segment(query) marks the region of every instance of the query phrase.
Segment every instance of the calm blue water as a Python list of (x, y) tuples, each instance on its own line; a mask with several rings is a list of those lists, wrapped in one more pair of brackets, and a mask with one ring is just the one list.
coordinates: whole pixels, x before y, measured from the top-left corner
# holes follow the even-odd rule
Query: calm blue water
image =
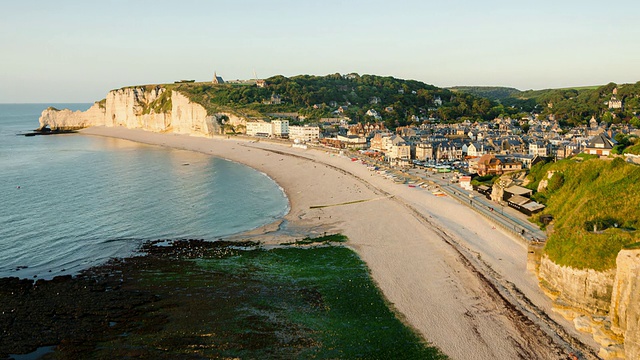
[(101, 263), (110, 258), (130, 255), (144, 239), (202, 238), (211, 240), (259, 227), (282, 217), (288, 209), (288, 202), (278, 185), (263, 174), (242, 165), (202, 154), (134, 143), (128, 141), (75, 134), (27, 137), (15, 135), (37, 128), (39, 113), (48, 106), (85, 110), (90, 104), (0, 104), (0, 276), (51, 278), (56, 275), (75, 273), (82, 269)]

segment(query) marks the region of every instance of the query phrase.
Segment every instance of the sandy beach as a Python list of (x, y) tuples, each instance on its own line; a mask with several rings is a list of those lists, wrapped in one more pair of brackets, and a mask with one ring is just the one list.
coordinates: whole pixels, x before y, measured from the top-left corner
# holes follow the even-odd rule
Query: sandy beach
[(94, 127), (82, 130), (82, 134), (114, 137), (144, 143), (201, 152), (242, 163), (267, 174), (283, 188), (290, 202), (291, 209), (282, 222), (243, 235), (268, 244), (328, 233), (342, 233), (349, 238), (348, 246), (354, 248), (368, 266), (374, 280), (400, 316), (427, 340), (453, 359), (566, 359), (570, 353), (579, 353), (585, 358), (594, 358), (595, 343), (586, 336), (574, 331), (571, 323), (551, 311), (551, 302), (538, 288), (536, 276), (526, 270), (527, 246), (513, 236), (494, 227), (490, 222), (467, 207), (449, 198), (436, 197), (426, 190), (397, 184), (367, 170), (365, 166), (348, 158), (324, 151), (303, 149), (246, 138), (203, 138), (119, 128)]

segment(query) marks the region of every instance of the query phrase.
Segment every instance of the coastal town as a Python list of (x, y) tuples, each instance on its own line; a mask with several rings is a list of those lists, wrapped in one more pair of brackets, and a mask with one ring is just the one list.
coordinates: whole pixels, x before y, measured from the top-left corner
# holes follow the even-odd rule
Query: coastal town
[[(449, 189), (455, 184), (463, 190), (485, 196), (491, 202), (486, 204), (486, 208), (493, 212), (492, 204), (501, 207), (508, 206), (528, 217), (543, 210), (545, 206), (531, 199), (532, 191), (521, 186), (523, 180), (512, 182), (498, 194), (493, 194), (490, 186), (471, 181), (477, 177), (493, 177), (511, 173), (526, 173), (533, 165), (542, 162), (556, 161), (582, 154), (591, 155), (606, 159), (612, 156), (620, 138), (640, 136), (640, 131), (631, 124), (612, 124), (592, 117), (587, 125), (562, 128), (557, 120), (534, 113), (519, 119), (507, 117), (498, 117), (490, 121), (474, 122), (467, 120), (457, 123), (446, 123), (437, 118), (415, 117), (411, 120), (417, 125), (398, 127), (392, 130), (386, 128), (382, 115), (372, 108), (366, 112), (367, 117), (364, 122), (354, 122), (349, 118), (341, 115), (348, 105), (338, 105), (335, 101), (328, 105), (336, 108), (333, 118), (322, 118), (315, 122), (309, 122), (297, 113), (270, 113), (268, 121), (246, 121), (246, 136), (292, 143), (294, 147), (318, 147), (351, 154), (378, 173), (393, 171), (389, 177), (398, 183), (427, 186), (424, 180), (439, 181)], [(527, 237), (532, 240), (545, 239), (544, 233), (535, 230), (535, 226), (523, 226), (511, 225), (523, 235), (527, 232), (535, 232)], [(615, 97), (618, 89), (614, 89), (608, 104), (611, 110), (622, 108), (622, 102)], [(631, 163), (640, 163), (640, 157), (633, 154), (619, 155)], [(280, 104), (281, 97), (275, 94), (267, 103)], [(440, 98), (434, 100), (435, 107), (443, 104)], [(379, 98), (371, 98), (371, 104), (377, 103)], [(418, 175), (417, 169), (427, 170)], [(430, 173), (443, 175), (427, 177)]]
[(5, 1), (1, 11), (3, 68), (0, 76), (0, 359), (209, 359), (640, 360), (640, 77), (637, 16), (640, 2), (483, 2), (465, 0), (449, 4), (425, 1), (367, 2), (162, 1), (99, 2), (61, 1)]
[[(40, 130), (78, 130), (81, 134), (113, 137), (218, 156), (253, 167), (273, 178), (284, 189), (292, 208), (282, 221), (257, 232), (255, 239), (267, 244), (297, 241), (305, 237), (342, 233), (366, 263), (383, 292), (409, 322), (454, 358), (465, 358), (471, 353), (450, 341), (451, 330), (441, 324), (457, 324), (464, 339), (474, 338), (474, 349), (484, 349), (481, 358), (513, 358), (520, 348), (503, 340), (504, 325), (529, 344), (548, 341), (529, 337), (536, 332), (521, 332), (510, 309), (517, 309), (545, 333), (562, 335), (557, 347), (527, 345), (529, 358), (563, 358), (558, 354), (579, 352), (585, 358), (634, 358), (637, 349), (636, 296), (631, 290), (637, 281), (634, 264), (638, 246), (638, 176), (638, 84), (610, 84), (581, 92), (590, 101), (580, 104), (577, 90), (547, 90), (555, 100), (542, 107), (540, 98), (529, 113), (502, 104), (408, 80), (368, 75), (284, 76), (228, 84), (216, 73), (215, 81), (133, 86), (113, 90), (83, 113), (49, 107), (39, 116)], [(503, 345), (489, 348), (482, 334), (489, 334)], [(501, 309), (498, 323), (493, 320), (494, 305)], [(330, 101), (334, 93), (352, 102)], [(401, 107), (421, 115), (404, 117)], [(461, 288), (474, 290), (459, 298)], [(470, 319), (467, 310), (479, 306)], [(572, 110), (585, 105), (577, 117)]]

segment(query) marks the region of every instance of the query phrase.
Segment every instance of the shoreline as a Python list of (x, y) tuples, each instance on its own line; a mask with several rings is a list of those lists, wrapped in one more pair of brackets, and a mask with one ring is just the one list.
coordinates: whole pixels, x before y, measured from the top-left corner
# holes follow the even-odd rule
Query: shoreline
[(269, 142), (238, 138), (203, 138), (119, 128), (94, 127), (82, 130), (81, 134), (113, 137), (148, 144), (200, 152), (240, 163), (267, 174), (284, 190), (289, 202), (289, 211), (282, 220), (229, 239), (250, 239), (268, 244), (328, 233), (342, 233), (349, 238), (347, 245), (355, 250), (369, 268), (372, 277), (392, 307), (407, 324), (453, 359), (538, 358), (542, 359), (561, 358), (572, 352), (583, 352), (586, 358), (590, 358), (594, 345), (574, 330), (571, 323), (551, 311), (551, 303), (537, 286), (537, 278), (526, 271), (527, 249), (509, 234), (493, 229), (488, 221), (449, 198), (437, 198), (428, 192), (392, 183), (371, 173), (358, 163), (318, 150), (303, 150)]

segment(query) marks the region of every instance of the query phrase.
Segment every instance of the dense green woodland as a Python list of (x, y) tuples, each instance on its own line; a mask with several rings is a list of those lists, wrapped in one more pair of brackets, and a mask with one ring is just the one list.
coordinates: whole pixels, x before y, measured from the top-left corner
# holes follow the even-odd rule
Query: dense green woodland
[[(640, 120), (633, 115), (640, 114), (640, 81), (633, 84), (625, 84), (619, 85), (612, 83), (601, 86), (578, 88), (519, 91), (512, 88), (488, 87), (456, 87), (456, 91), (482, 96), (498, 101), (506, 107), (513, 107), (526, 112), (536, 111), (545, 116), (553, 114), (563, 125), (568, 126), (586, 125), (593, 115), (600, 121), (604, 121), (608, 123), (617, 123), (632, 122), (636, 127), (640, 127)], [(623, 109), (610, 110), (607, 104), (613, 94), (614, 88), (618, 88), (616, 98), (623, 101)]]
[[(390, 77), (352, 74), (346, 75), (335, 74), (324, 76), (299, 75), (289, 78), (282, 76), (277, 76), (266, 79), (268, 85), (265, 89), (253, 85), (192, 83), (175, 84), (176, 89), (202, 105), (212, 114), (224, 111), (230, 111), (250, 117), (265, 117), (268, 113), (285, 112), (298, 112), (311, 122), (324, 117), (330, 117), (338, 107), (347, 105), (344, 115), (349, 117), (353, 121), (373, 121), (365, 113), (370, 109), (377, 110), (388, 127), (404, 126), (412, 123), (412, 115), (423, 117), (434, 117), (446, 122), (451, 122), (463, 119), (480, 120), (488, 120), (500, 115), (515, 115), (517, 111), (487, 99), (460, 92), (454, 92), (413, 80), (403, 80)], [(282, 99), (282, 104), (276, 105), (263, 103), (271, 99), (272, 94), (278, 94)], [(437, 106), (433, 101), (439, 98), (443, 105)], [(371, 100), (378, 98), (378, 103)]]
[[(323, 76), (301, 75), (292, 77), (276, 76), (266, 79), (267, 87), (261, 88), (251, 84), (178, 83), (162, 86), (180, 91), (193, 101), (204, 106), (211, 115), (227, 111), (247, 118), (262, 119), (274, 113), (296, 112), (305, 117), (307, 122), (313, 122), (321, 118), (336, 116), (335, 111), (342, 106), (343, 114), (355, 122), (364, 122), (374, 120), (365, 113), (372, 108), (378, 112), (389, 129), (416, 123), (416, 117), (438, 119), (444, 122), (476, 121), (489, 120), (499, 116), (521, 117), (534, 112), (546, 117), (552, 115), (564, 126), (574, 126), (587, 125), (592, 116), (611, 124), (628, 123), (640, 128), (640, 83), (617, 85), (613, 83), (597, 87), (521, 91), (513, 88), (499, 87), (477, 87), (463, 86), (445, 89), (413, 80), (404, 80), (391, 77), (351, 74), (345, 75), (337, 74)], [(616, 98), (623, 101), (623, 109), (609, 109), (608, 103), (617, 87)], [(170, 108), (169, 96), (150, 106), (158, 112)], [(281, 97), (281, 104), (270, 104), (272, 94)], [(442, 105), (436, 104), (436, 99), (441, 99)]]
[(554, 217), (553, 228), (546, 244), (545, 251), (554, 262), (576, 268), (588, 268), (602, 270), (614, 268), (617, 254), (623, 247), (637, 247), (640, 240), (640, 212), (638, 207), (640, 203), (640, 167), (627, 163), (621, 158), (610, 160), (599, 160), (596, 156), (582, 155), (578, 157), (547, 164), (540, 163), (532, 167), (529, 177), (532, 182), (527, 187), (537, 189), (539, 182), (547, 177), (548, 172), (554, 172), (546, 189), (534, 195), (534, 199), (546, 204), (546, 208), (540, 215), (550, 214)]

